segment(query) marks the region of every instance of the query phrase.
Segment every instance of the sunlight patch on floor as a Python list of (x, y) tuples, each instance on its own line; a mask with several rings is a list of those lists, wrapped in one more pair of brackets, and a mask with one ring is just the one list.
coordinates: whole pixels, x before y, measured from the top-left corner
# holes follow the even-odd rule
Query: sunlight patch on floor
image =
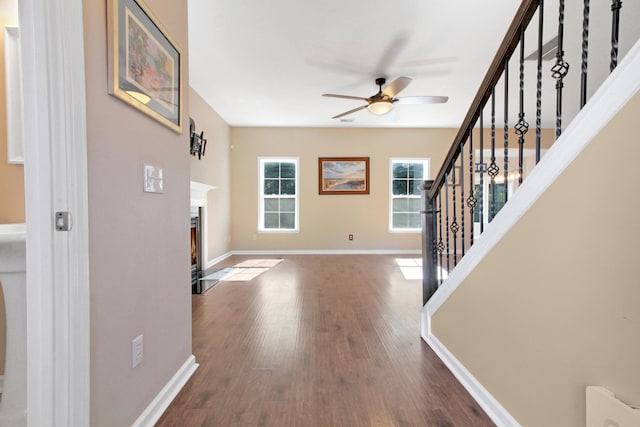
[[(396, 258), (395, 261), (403, 275), (405, 279), (410, 280), (420, 280), (423, 278), (422, 259), (420, 258)], [(442, 268), (438, 268), (438, 280), (441, 281), (448, 279), (448, 272)]]
[(239, 263), (230, 268), (224, 268), (200, 279), (201, 280), (232, 281), (249, 281), (283, 261), (283, 259), (250, 259)]

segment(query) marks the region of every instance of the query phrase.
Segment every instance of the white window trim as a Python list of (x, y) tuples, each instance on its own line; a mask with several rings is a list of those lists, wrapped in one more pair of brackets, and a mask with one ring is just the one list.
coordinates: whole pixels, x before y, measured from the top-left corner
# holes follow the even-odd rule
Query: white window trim
[[(258, 221), (257, 232), (266, 234), (271, 233), (279, 234), (298, 233), (300, 228), (299, 218), (300, 178), (300, 162), (299, 157), (258, 157)], [(295, 205), (295, 227), (292, 229), (270, 229), (264, 227), (264, 196), (263, 192), (264, 174), (264, 169), (263, 164), (266, 162), (294, 162), (296, 166), (295, 177), (296, 182)]]
[(393, 163), (409, 162), (412, 163), (422, 162), (425, 167), (423, 178), (423, 180), (428, 180), (430, 176), (430, 158), (406, 158), (390, 158), (389, 165), (389, 191), (388, 228), (390, 233), (406, 233), (415, 234), (421, 232), (421, 228), (394, 228), (393, 225)]

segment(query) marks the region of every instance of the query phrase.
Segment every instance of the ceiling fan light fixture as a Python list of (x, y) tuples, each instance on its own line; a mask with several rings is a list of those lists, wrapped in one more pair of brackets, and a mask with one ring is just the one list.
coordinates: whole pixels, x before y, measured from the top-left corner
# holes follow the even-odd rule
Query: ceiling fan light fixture
[(389, 113), (393, 107), (393, 103), (387, 100), (381, 100), (379, 101), (375, 101), (370, 103), (366, 108), (372, 113), (378, 115), (383, 115)]

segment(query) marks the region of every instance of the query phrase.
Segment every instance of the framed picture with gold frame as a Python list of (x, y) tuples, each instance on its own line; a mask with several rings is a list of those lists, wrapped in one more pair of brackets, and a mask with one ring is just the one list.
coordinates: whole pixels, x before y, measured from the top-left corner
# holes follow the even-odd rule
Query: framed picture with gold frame
[(323, 195), (334, 194), (369, 194), (369, 157), (324, 157), (319, 159), (319, 194)]
[(182, 59), (181, 50), (151, 11), (141, 0), (108, 0), (108, 63), (109, 93), (148, 115), (178, 133), (182, 133), (182, 109), (183, 89), (181, 80), (182, 70)]

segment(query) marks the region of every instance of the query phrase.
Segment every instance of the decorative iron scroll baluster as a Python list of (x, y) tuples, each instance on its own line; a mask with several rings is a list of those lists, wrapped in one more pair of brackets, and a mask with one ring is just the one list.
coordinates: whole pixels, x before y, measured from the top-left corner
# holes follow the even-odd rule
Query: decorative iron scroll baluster
[[(469, 207), (470, 223), (470, 234), (469, 243), (470, 247), (473, 246), (474, 240), (474, 209), (478, 201), (475, 197), (474, 192), (475, 187), (474, 184), (474, 176), (473, 163), (474, 159), (473, 152), (473, 128), (470, 128), (469, 133), (469, 196), (467, 199), (467, 206)], [(479, 129), (482, 131), (482, 128)]]
[(565, 0), (560, 0), (559, 6), (558, 44), (557, 48), (556, 61), (555, 65), (551, 68), (552, 76), (556, 81), (556, 132), (556, 139), (560, 137), (562, 124), (562, 99), (563, 79), (567, 74), (569, 70), (569, 64), (564, 61), (563, 41), (564, 23)]
[(508, 141), (509, 126), (508, 121), (508, 101), (509, 97), (508, 93), (509, 75), (509, 58), (505, 59), (504, 72), (504, 139), (504, 167), (503, 171), (504, 183), (503, 182), (504, 190), (504, 202), (506, 203), (508, 199), (508, 156), (509, 152)]
[(453, 219), (450, 228), (450, 229), (453, 234), (453, 265), (456, 266), (457, 264), (457, 234), (460, 228), (457, 221), (457, 216), (456, 203), (457, 199), (456, 188), (456, 181), (460, 178), (455, 175), (455, 162), (452, 166), (451, 176), (452, 200)]
[(620, 10), (622, 6), (622, 0), (613, 0), (611, 8), (612, 12), (612, 20), (611, 49), (611, 58), (610, 69), (611, 73), (617, 66), (618, 60), (618, 39), (619, 35), (620, 15)]
[(460, 166), (459, 170), (460, 180), (460, 205), (461, 227), (461, 257), (465, 256), (465, 220), (464, 197), (465, 192), (464, 181), (464, 170), (463, 172), (464, 164), (464, 141), (461, 145), (460, 154)]
[(528, 132), (529, 124), (525, 121), (524, 104), (524, 61), (525, 39), (525, 28), (521, 26), (520, 37), (520, 62), (519, 85), (519, 119), (517, 124), (515, 125), (514, 130), (519, 139), (519, 154), (518, 177), (518, 183), (521, 184), (523, 180), (523, 168), (524, 146), (524, 135)]
[(587, 101), (587, 81), (588, 59), (589, 26), (590, 0), (584, 0), (583, 15), (582, 47), (581, 77), (581, 89), (580, 108), (583, 108)]
[(483, 124), (484, 106), (480, 113), (480, 145), (479, 154), (479, 182), (480, 186), (479, 191), (479, 213), (480, 233), (482, 234), (484, 231), (484, 173), (486, 170), (486, 166), (484, 162), (484, 150), (483, 146), (484, 142), (484, 131)]
[(446, 244), (446, 259), (447, 273), (451, 271), (450, 264), (450, 252), (449, 233), (450, 229), (449, 218), (449, 171), (445, 175), (445, 222), (446, 240), (445, 238)]
[(442, 267), (443, 261), (443, 257), (442, 255), (445, 249), (445, 244), (444, 246), (442, 235), (443, 235), (442, 220), (442, 193), (440, 192), (437, 197), (438, 197), (438, 216), (439, 230), (438, 234), (439, 236), (439, 240), (437, 245), (437, 249), (439, 256), (439, 262), (437, 263), (438, 267), (438, 273), (437, 275), (439, 283), (442, 284), (443, 280)]
[(540, 0), (538, 10), (539, 17), (538, 26), (538, 38), (537, 61), (537, 80), (536, 103), (536, 143), (535, 152), (536, 164), (540, 161), (541, 155), (541, 120), (542, 76), (542, 59), (543, 37), (544, 6), (544, 0)]
[(499, 168), (495, 162), (495, 88), (493, 88), (491, 95), (491, 163), (487, 170), (487, 172), (491, 179), (489, 185), (490, 189), (489, 212), (489, 223), (493, 219), (496, 213), (495, 210), (495, 178), (499, 172)]

